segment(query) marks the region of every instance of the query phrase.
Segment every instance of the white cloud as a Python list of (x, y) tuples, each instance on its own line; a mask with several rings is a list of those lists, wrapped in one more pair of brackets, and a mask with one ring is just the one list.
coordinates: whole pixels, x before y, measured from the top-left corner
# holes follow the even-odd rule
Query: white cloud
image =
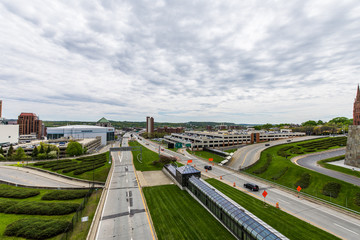
[(298, 123), (311, 119), (329, 120), (333, 115), (351, 117), (353, 101), (359, 74), (360, 4), (356, 1), (258, 1), (231, 1), (223, 2), (195, 1), (51, 1), (45, 4), (41, 1), (4, 0), (0, 4), (0, 90), (4, 105), (4, 116), (15, 119), (22, 111), (38, 113), (45, 120), (96, 120), (103, 116), (116, 120), (134, 120), (143, 121), (147, 115), (153, 115), (157, 121), (229, 121), (238, 123), (293, 122)]

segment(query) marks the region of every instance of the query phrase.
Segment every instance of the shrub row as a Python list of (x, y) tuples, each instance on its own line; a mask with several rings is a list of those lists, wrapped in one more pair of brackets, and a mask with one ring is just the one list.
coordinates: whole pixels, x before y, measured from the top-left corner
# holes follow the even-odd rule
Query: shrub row
[(284, 157), (287, 157), (291, 155), (286, 152), (294, 147), (292, 146), (286, 146), (281, 148), (277, 151), (277, 155)]
[(63, 159), (65, 160), (50, 161), (46, 161), (38, 162), (34, 163), (34, 166), (41, 166), (46, 164), (50, 164), (51, 162), (51, 164), (56, 163), (56, 164), (61, 163), (70, 162), (73, 160), (69, 159)]
[(100, 164), (90, 165), (86, 167), (83, 167), (74, 171), (74, 175), (79, 175), (88, 171), (92, 171), (91, 170), (99, 168), (105, 165), (105, 163), (98, 163)]
[(107, 157), (106, 153), (102, 153), (102, 154), (95, 155), (84, 157), (78, 158), (77, 160), (85, 162), (87, 161), (100, 160), (105, 160), (106, 162)]
[(261, 167), (260, 168), (253, 171), (254, 174), (260, 174), (266, 171), (270, 165), (272, 160), (272, 156), (269, 154), (267, 154), (267, 156), (266, 163)]
[(21, 219), (14, 222), (8, 225), (5, 230), (4, 235), (9, 236), (20, 237), (28, 239), (45, 239), (53, 237), (66, 231), (71, 229), (71, 223), (66, 221), (61, 220), (39, 219), (33, 218), (28, 219)]
[(334, 198), (338, 198), (337, 197), (341, 189), (341, 184), (334, 182), (328, 182), (328, 183), (324, 185), (322, 192), (324, 195), (329, 196)]
[(360, 192), (359, 192), (355, 194), (355, 198), (354, 201), (357, 206), (360, 206)]
[(302, 173), (302, 175), (301, 175), (299, 180), (295, 183), (295, 187), (298, 187), (299, 186), (304, 189), (305, 188), (307, 188), (310, 184), (311, 175), (308, 173)]
[(41, 200), (70, 200), (75, 199), (84, 198), (88, 192), (87, 190), (57, 190), (48, 193), (42, 196)]
[(31, 197), (36, 196), (40, 194), (40, 192), (39, 190), (25, 189), (18, 189), (10, 188), (8, 189), (0, 189), (0, 197), (22, 199)]
[(280, 178), (287, 172), (288, 168), (289, 167), (286, 167), (284, 168), (279, 172), (272, 177), (273, 180), (278, 180)]
[(79, 208), (80, 204), (74, 203), (54, 203), (38, 202), (24, 201), (20, 202), (16, 201), (4, 201), (0, 200), (0, 212), (4, 213), (13, 214), (39, 215), (62, 215), (69, 214), (75, 212)]
[(96, 161), (94, 162), (87, 162), (78, 164), (74, 166), (69, 167), (62, 170), (63, 173), (66, 173), (71, 172), (77, 170), (85, 169), (93, 167), (94, 165), (98, 165), (97, 166), (101, 164), (104, 165), (105, 162), (103, 161)]
[(78, 164), (78, 162), (74, 161), (73, 162), (69, 162), (57, 165), (51, 168), (52, 171), (55, 171), (67, 168), (74, 166)]

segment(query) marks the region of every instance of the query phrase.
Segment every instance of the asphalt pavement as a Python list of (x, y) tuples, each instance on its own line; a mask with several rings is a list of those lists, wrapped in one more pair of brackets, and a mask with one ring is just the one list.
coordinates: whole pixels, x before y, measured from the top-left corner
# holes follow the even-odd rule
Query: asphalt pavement
[[(320, 204), (307, 200), (300, 195), (299, 197), (292, 193), (274, 187), (262, 181), (253, 178), (249, 176), (236, 171), (215, 165), (211, 171), (205, 172), (203, 167), (210, 164), (208, 162), (189, 154), (183, 149), (181, 154), (165, 149), (164, 152), (177, 157), (184, 164), (186, 164), (188, 159), (192, 159), (193, 163), (191, 165), (195, 165), (198, 170), (202, 171), (202, 175), (205, 176), (219, 179), (222, 175), (222, 181), (230, 185), (236, 184), (236, 188), (244, 192), (268, 203), (274, 206), (279, 202), (280, 209), (313, 225), (343, 239), (360, 239), (360, 220), (326, 206), (327, 205)], [(261, 189), (257, 192), (253, 192), (243, 187), (245, 182), (251, 182), (257, 184)], [(151, 148), (156, 149), (158, 145), (148, 140), (147, 142)], [(265, 189), (268, 194), (265, 200), (262, 194)]]

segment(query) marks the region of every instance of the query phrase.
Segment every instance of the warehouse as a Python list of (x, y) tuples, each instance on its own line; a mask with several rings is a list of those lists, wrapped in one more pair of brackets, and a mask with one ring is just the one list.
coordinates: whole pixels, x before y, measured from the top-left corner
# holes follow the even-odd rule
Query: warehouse
[(85, 125), (68, 125), (70, 126), (55, 127), (51, 127), (47, 128), (47, 138), (48, 140), (53, 139), (66, 138), (81, 139), (101, 137), (101, 143), (102, 145), (106, 145), (108, 141), (112, 141), (115, 139), (114, 135), (114, 131), (115, 131), (113, 127), (105, 127)]

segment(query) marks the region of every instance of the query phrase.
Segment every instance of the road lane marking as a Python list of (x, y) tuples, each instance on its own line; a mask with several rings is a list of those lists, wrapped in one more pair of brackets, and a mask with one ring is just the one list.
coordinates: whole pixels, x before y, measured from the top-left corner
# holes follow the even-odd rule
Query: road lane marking
[(333, 224), (348, 231), (353, 233), (357, 235), (359, 235), (359, 234), (353, 231), (342, 226), (338, 224), (335, 223)]

